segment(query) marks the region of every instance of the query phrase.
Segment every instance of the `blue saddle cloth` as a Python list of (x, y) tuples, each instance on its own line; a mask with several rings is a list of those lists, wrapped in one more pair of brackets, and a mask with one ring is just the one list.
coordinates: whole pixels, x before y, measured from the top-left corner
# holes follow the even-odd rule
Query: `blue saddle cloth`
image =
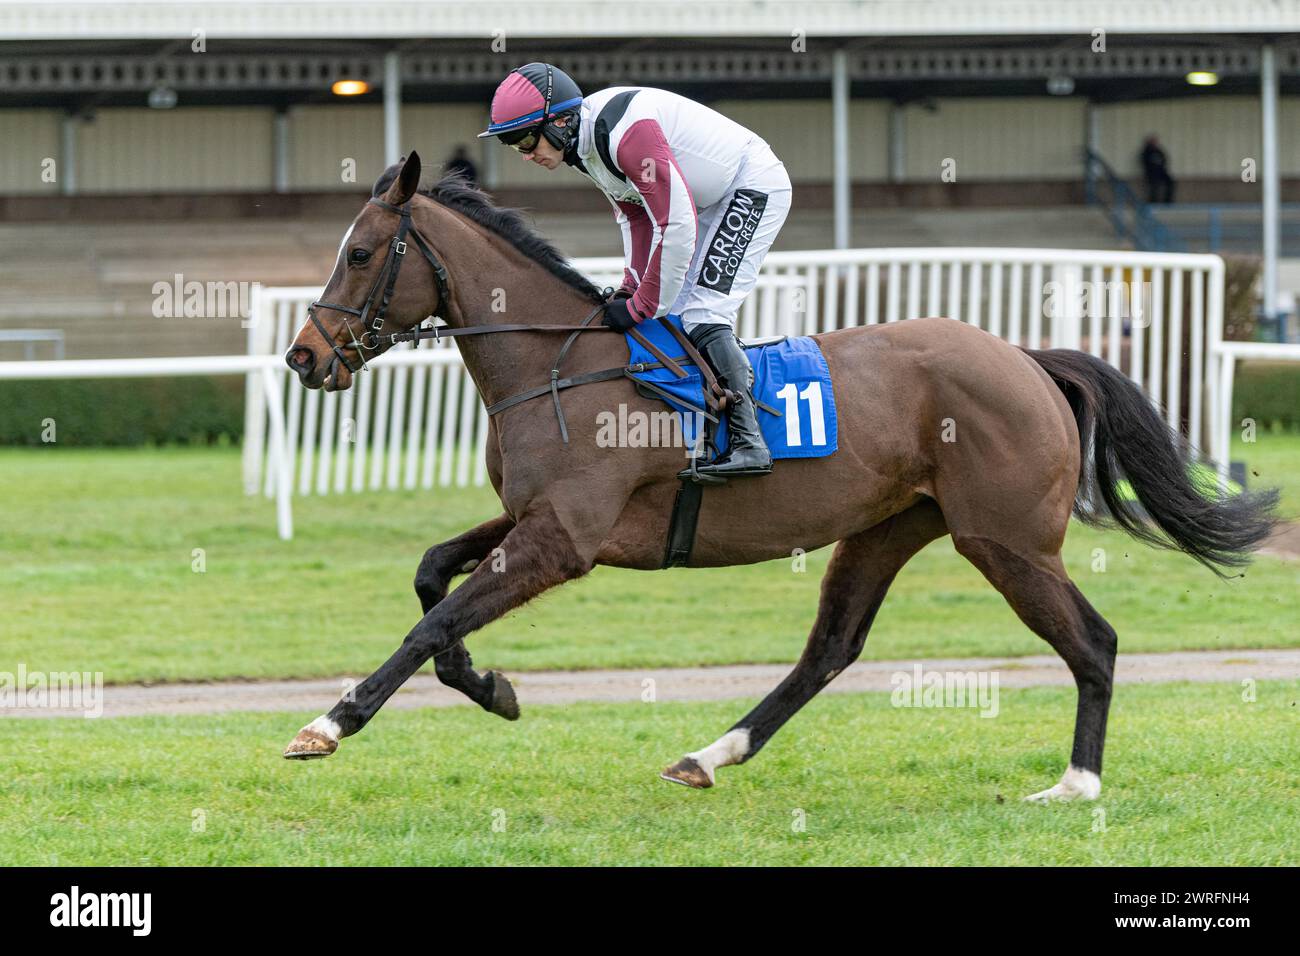
[[(837, 449), (838, 428), (832, 383), (825, 358), (816, 342), (810, 337), (791, 337), (745, 350), (756, 374), (753, 392), (758, 400), (781, 414), (773, 414), (759, 406), (758, 417), (761, 432), (774, 459), (827, 457)], [(689, 447), (699, 441), (698, 429), (705, 421), (689, 406), (704, 407), (703, 379), (695, 365), (683, 365), (688, 377), (678, 379), (666, 367), (632, 372), (635, 379), (652, 383), (685, 403), (664, 399), (681, 417), (683, 436)], [(682, 347), (659, 321), (645, 321), (636, 328), (666, 356), (678, 360), (682, 358)], [(629, 335), (625, 335), (629, 348), (629, 366), (658, 364), (658, 359)], [(718, 427), (715, 441), (720, 454), (727, 449), (725, 415)], [(671, 314), (666, 320), (681, 330), (681, 318)]]

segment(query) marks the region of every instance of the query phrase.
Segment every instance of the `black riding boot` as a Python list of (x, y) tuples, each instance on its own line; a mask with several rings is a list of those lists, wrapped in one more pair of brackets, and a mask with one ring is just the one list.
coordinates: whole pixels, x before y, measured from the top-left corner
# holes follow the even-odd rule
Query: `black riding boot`
[(730, 325), (710, 324), (696, 327), (690, 334), (691, 340), (707, 357), (724, 386), (740, 395), (739, 402), (728, 410), (728, 449), (713, 463), (697, 465), (698, 473), (724, 478), (737, 476), (766, 474), (771, 471), (772, 459), (759, 427), (752, 391), (753, 369)]

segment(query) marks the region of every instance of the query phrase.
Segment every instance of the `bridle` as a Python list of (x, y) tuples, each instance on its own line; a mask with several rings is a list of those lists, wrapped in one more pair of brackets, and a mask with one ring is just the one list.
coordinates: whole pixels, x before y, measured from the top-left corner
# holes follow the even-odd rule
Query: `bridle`
[[(441, 310), (449, 301), (448, 272), (411, 220), (410, 201), (400, 206), (372, 197), (367, 202), (399, 215), (400, 220), (383, 265), (361, 309), (321, 300), (313, 301), (307, 314), (324, 340), (330, 344), (334, 355), (326, 378), (332, 377), (336, 363), (355, 373), (366, 367), (365, 352), (376, 352), (385, 341), (389, 346), (408, 341), (418, 347), (421, 340), (510, 332), (569, 332), (568, 336), (554, 362), (548, 382), (487, 406), (489, 417), (518, 404), (549, 394), (552, 399), (563, 442), (568, 444), (568, 431), (559, 397), (560, 390), (633, 375), (649, 368), (669, 368), (678, 379), (688, 375), (681, 365), (693, 364), (699, 368), (705, 383), (705, 407), (698, 407), (643, 380), (637, 385), (699, 412), (714, 424), (730, 396), (686, 335), (663, 319), (659, 319), (683, 348), (685, 355), (676, 359), (670, 358), (634, 328), (628, 332), (660, 361), (648, 365), (622, 366), (561, 378), (559, 367), (580, 333), (616, 331), (594, 321), (606, 308), (603, 300), (577, 325), (540, 325), (513, 323), (453, 327), (419, 324), (408, 331), (380, 335), (410, 237), (434, 271)], [(341, 312), (352, 343), (341, 347), (326, 330), (316, 314), (317, 308)], [(362, 364), (354, 369), (342, 349), (349, 347), (355, 350)], [(359, 318), (363, 332), (358, 340), (349, 317)], [(613, 290), (606, 289), (605, 300)]]
[[(331, 345), (334, 355), (331, 365), (339, 362), (353, 374), (366, 366), (365, 351), (376, 351), (381, 343), (381, 332), (407, 246), (408, 234), (433, 269), (439, 297), (439, 308), (444, 308), (449, 300), (447, 271), (412, 222), (409, 201), (400, 206), (372, 197), (368, 203), (398, 214), (400, 219), (397, 231), (390, 243), (384, 263), (369, 291), (363, 307), (359, 309), (338, 303), (315, 300), (308, 309), (308, 316), (325, 341)], [(350, 347), (357, 352), (361, 365), (353, 368), (343, 351), (348, 345), (340, 346), (325, 329), (315, 311), (319, 309), (330, 309), (344, 314), (344, 322), (351, 340)], [(349, 316), (357, 316), (363, 332), (358, 340)], [(371, 317), (371, 311), (378, 297), (378, 306)]]

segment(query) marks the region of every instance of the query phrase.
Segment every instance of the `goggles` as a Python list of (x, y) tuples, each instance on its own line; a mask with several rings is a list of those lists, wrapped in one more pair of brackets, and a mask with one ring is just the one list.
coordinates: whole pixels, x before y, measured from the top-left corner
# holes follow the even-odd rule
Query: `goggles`
[(506, 132), (498, 134), (499, 141), (523, 154), (532, 152), (537, 146), (541, 136), (541, 126), (537, 126), (526, 129)]

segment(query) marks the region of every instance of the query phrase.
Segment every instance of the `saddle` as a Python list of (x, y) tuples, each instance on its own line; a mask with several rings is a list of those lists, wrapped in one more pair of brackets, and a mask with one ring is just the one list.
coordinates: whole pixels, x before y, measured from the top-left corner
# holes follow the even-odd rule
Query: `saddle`
[[(680, 472), (662, 567), (687, 564), (691, 553), (705, 484), (722, 484), (726, 479), (701, 474), (697, 467), (728, 447), (730, 416), (724, 414), (737, 397), (718, 383), (714, 371), (702, 357), (691, 359), (678, 316), (642, 324), (627, 334), (629, 349), (628, 372), (642, 394), (662, 399), (682, 418), (682, 435), (692, 452), (691, 467)], [(741, 342), (755, 373), (751, 392), (763, 437), (774, 459), (825, 457), (837, 449), (837, 418), (829, 369), (815, 338), (777, 336)]]
[[(553, 331), (569, 333), (552, 366), (549, 381), (494, 403), (486, 408), (489, 417), (515, 405), (550, 395), (563, 443), (570, 441), (559, 392), (568, 388), (620, 378), (630, 379), (641, 394), (661, 399), (680, 414), (703, 422), (702, 434), (692, 433), (691, 466), (683, 472), (673, 509), (663, 567), (687, 563), (692, 548), (704, 484), (725, 484), (726, 478), (701, 475), (697, 469), (701, 457), (708, 461), (726, 447), (726, 413), (741, 397), (723, 386), (711, 365), (684, 333), (678, 316), (658, 318), (626, 332), (630, 356), (624, 365), (562, 377), (561, 369), (568, 352), (581, 332), (614, 331), (594, 322), (604, 306), (596, 306), (579, 325), (529, 325), (508, 323), (467, 327), (426, 326), (384, 337), (392, 343), (516, 331)], [(837, 425), (832, 385), (827, 364), (814, 339), (778, 337), (741, 343), (748, 350), (753, 349), (754, 385), (751, 391), (756, 408), (768, 414), (760, 417), (763, 437), (774, 459), (821, 457), (835, 453), (837, 445)]]

